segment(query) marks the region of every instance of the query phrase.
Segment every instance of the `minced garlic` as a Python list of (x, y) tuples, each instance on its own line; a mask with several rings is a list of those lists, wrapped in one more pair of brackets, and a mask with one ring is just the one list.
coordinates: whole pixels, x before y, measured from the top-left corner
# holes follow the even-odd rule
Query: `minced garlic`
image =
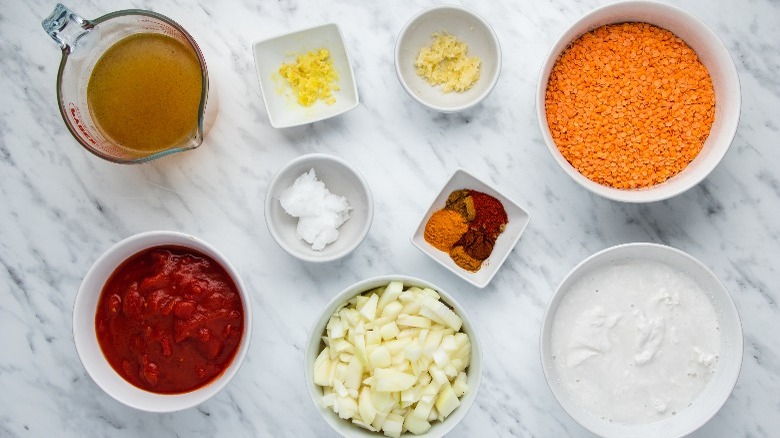
[(442, 91), (446, 93), (454, 91), (462, 92), (468, 90), (479, 79), (481, 60), (476, 57), (467, 57), (468, 45), (452, 35), (445, 33), (436, 33), (432, 35), (433, 45), (421, 49), (415, 62), (416, 73), (425, 79), (432, 85), (442, 85)]
[(334, 91), (338, 91), (339, 87), (336, 82), (338, 78), (338, 74), (335, 69), (328, 49), (320, 49), (298, 56), (295, 63), (283, 64), (279, 70), (279, 75), (288, 81), (296, 95), (298, 103), (304, 106), (312, 106), (318, 98), (330, 105), (335, 103)]

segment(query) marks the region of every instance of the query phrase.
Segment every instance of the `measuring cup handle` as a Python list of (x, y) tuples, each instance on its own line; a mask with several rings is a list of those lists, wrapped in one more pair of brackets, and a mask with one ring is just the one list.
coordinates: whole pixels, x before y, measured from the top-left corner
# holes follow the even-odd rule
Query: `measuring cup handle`
[(67, 50), (70, 54), (77, 40), (86, 34), (93, 28), (93, 24), (89, 21), (76, 14), (71, 10), (59, 2), (53, 11), (42, 23), (43, 28), (60, 47), (63, 51)]

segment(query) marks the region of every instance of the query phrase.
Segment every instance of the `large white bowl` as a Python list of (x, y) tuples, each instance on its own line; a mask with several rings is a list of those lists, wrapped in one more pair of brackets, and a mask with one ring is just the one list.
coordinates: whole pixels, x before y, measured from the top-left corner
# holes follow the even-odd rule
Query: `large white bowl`
[[(265, 201), (265, 217), (267, 226), (272, 237), (284, 251), (301, 260), (309, 262), (328, 262), (344, 257), (357, 248), (367, 235), (373, 219), (373, 199), (367, 182), (356, 169), (340, 158), (325, 154), (309, 154), (297, 158), (286, 165), (277, 173), (268, 186)], [(298, 177), (314, 168), (317, 179), (323, 182), (328, 190), (335, 195), (344, 196), (352, 209), (349, 213), (350, 217), (338, 230), (339, 236), (336, 241), (328, 245), (321, 251), (314, 251), (310, 244), (299, 238), (296, 231), (298, 219), (286, 213), (280, 203), (279, 197)]]
[[(741, 105), (741, 92), (736, 68), (727, 48), (713, 31), (699, 19), (681, 9), (671, 5), (649, 1), (626, 1), (602, 6), (585, 15), (568, 29), (551, 49), (541, 70), (537, 88), (537, 114), (542, 136), (552, 156), (565, 172), (578, 183), (595, 194), (617, 201), (638, 203), (658, 201), (675, 196), (691, 188), (707, 177), (728, 151), (737, 129)], [(571, 43), (582, 35), (600, 26), (624, 22), (645, 22), (669, 30), (688, 44), (696, 53), (709, 72), (712, 79), (716, 102), (715, 119), (708, 138), (699, 154), (682, 172), (662, 183), (648, 188), (627, 190), (617, 189), (594, 182), (579, 173), (559, 151), (551, 135), (545, 112), (545, 94), (550, 73), (560, 55)]]
[(305, 378), (308, 391), (317, 410), (328, 424), (340, 435), (349, 438), (375, 438), (385, 436), (381, 433), (368, 431), (342, 419), (329, 408), (322, 406), (320, 399), (323, 395), (322, 388), (314, 383), (313, 370), (315, 360), (324, 347), (321, 338), (324, 334), (327, 323), (336, 309), (356, 295), (387, 284), (391, 281), (402, 281), (405, 288), (413, 286), (426, 287), (436, 290), (444, 303), (450, 306), (463, 321), (462, 331), (468, 335), (472, 346), (471, 359), (467, 372), (468, 391), (460, 400), (460, 405), (442, 422), (434, 422), (430, 430), (423, 435), (401, 434), (405, 438), (418, 437), (427, 438), (440, 437), (451, 431), (465, 416), (476, 398), (481, 381), (482, 369), (482, 354), (481, 345), (472, 321), (461, 306), (455, 301), (453, 297), (437, 286), (414, 277), (398, 275), (385, 275), (361, 281), (345, 289), (333, 298), (323, 310), (309, 334), (305, 354)]
[[(684, 436), (698, 429), (713, 417), (727, 400), (735, 385), (741, 368), (743, 352), (743, 336), (739, 316), (730, 294), (709, 269), (695, 258), (682, 251), (667, 246), (649, 243), (630, 243), (609, 248), (590, 256), (574, 268), (563, 280), (551, 298), (543, 318), (540, 339), (541, 360), (546, 380), (556, 399), (568, 414), (583, 427), (600, 436), (607, 437), (635, 438), (678, 437)], [(612, 423), (590, 413), (572, 400), (563, 387), (553, 365), (551, 341), (552, 326), (561, 301), (571, 287), (582, 278), (596, 270), (615, 264), (641, 260), (660, 262), (687, 274), (706, 291), (715, 309), (721, 338), (720, 352), (716, 370), (711, 379), (696, 399), (692, 406), (680, 411), (674, 416), (658, 422), (632, 425)]]
[[(118, 401), (130, 407), (149, 412), (173, 412), (193, 407), (204, 402), (222, 390), (236, 374), (244, 360), (248, 350), (252, 331), (252, 312), (249, 294), (236, 270), (225, 257), (209, 244), (191, 235), (170, 231), (152, 231), (134, 235), (119, 242), (110, 248), (96, 260), (83, 279), (76, 297), (73, 314), (73, 332), (76, 349), (82, 364), (95, 383), (109, 395)], [(205, 386), (187, 393), (177, 394), (158, 394), (143, 390), (129, 383), (114, 370), (105, 358), (98, 343), (95, 326), (95, 318), (98, 301), (104, 285), (117, 267), (130, 257), (146, 249), (161, 245), (174, 245), (193, 249), (202, 252), (218, 262), (228, 273), (238, 288), (244, 309), (244, 330), (239, 348), (229, 366), (215, 379)]]
[[(484, 19), (468, 9), (452, 5), (441, 5), (424, 10), (410, 19), (402, 29), (397, 40), (395, 50), (395, 68), (400, 83), (413, 99), (431, 109), (444, 112), (455, 112), (464, 110), (481, 102), (492, 90), (497, 82), (501, 68), (501, 50), (496, 34)], [(433, 33), (448, 32), (468, 44), (468, 57), (476, 56), (481, 60), (480, 77), (471, 88), (463, 92), (442, 93), (440, 86), (433, 86), (416, 74), (415, 61), (420, 49), (431, 44)]]

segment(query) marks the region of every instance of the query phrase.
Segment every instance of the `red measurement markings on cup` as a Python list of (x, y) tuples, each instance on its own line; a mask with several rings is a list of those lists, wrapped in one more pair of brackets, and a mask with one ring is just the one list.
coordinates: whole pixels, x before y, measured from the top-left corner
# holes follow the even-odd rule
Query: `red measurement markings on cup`
[(138, 23), (143, 23), (142, 27), (146, 30), (154, 32), (160, 31), (169, 36), (184, 42), (185, 40), (181, 35), (175, 28), (171, 26), (152, 19), (140, 19)]
[(70, 112), (75, 124), (78, 128), (85, 138), (95, 145), (97, 144), (96, 140), (91, 136), (83, 124), (80, 118), (80, 110), (71, 102), (68, 106)]

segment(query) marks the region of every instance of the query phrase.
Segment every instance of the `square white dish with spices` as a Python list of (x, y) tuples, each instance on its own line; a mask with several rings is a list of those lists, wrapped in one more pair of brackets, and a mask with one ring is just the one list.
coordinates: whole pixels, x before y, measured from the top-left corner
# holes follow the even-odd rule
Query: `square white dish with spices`
[[(459, 167), (452, 175), (440, 191), (419, 223), (411, 239), (413, 245), (432, 258), (440, 264), (466, 281), (479, 288), (485, 288), (493, 278), (519, 240), (530, 220), (530, 216), (528, 212), (513, 201), (502, 194), (496, 189)], [(503, 231), (496, 240), (490, 255), (475, 273), (462, 268), (456, 264), (447, 252), (441, 251), (425, 240), (425, 230), (427, 222), (435, 212), (445, 207), (449, 196), (452, 192), (460, 189), (470, 189), (489, 195), (499, 200), (506, 212), (508, 221)]]
[[(358, 106), (359, 97), (349, 56), (341, 31), (335, 23), (331, 23), (282, 35), (254, 43), (252, 48), (261, 91), (270, 123), (274, 128), (284, 128), (297, 126), (322, 120), (342, 114)], [(279, 70), (283, 63), (294, 63), (297, 56), (321, 49), (327, 49), (338, 77), (335, 82), (339, 89), (334, 91), (335, 102), (330, 105), (319, 99), (312, 105), (307, 107), (298, 103), (294, 92), (284, 78), (279, 75)]]

